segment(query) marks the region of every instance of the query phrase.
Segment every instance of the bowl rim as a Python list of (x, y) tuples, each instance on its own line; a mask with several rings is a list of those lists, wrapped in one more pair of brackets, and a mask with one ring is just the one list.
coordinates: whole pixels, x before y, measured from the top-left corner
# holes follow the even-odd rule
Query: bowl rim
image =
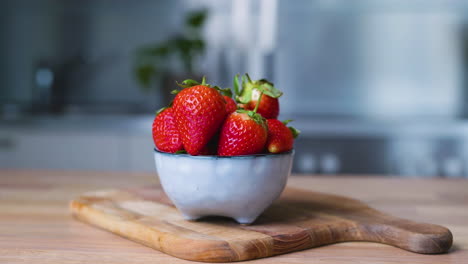
[(247, 155), (229, 156), (207, 155), (201, 155), (195, 156), (188, 154), (178, 154), (165, 152), (161, 151), (156, 148), (154, 148), (154, 152), (157, 153), (169, 156), (176, 157), (187, 157), (201, 159), (244, 159), (248, 158), (269, 157), (277, 157), (281, 156), (290, 155), (294, 153), (294, 149), (293, 149), (289, 151), (276, 154), (270, 153), (266, 153)]

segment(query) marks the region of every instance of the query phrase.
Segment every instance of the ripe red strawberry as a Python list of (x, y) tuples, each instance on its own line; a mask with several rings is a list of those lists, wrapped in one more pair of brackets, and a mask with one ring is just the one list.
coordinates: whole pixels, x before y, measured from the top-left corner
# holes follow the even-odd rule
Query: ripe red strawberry
[(226, 103), (222, 95), (215, 89), (206, 84), (205, 85), (204, 78), (201, 85), (192, 80), (187, 80), (183, 82), (183, 87), (188, 87), (178, 92), (173, 102), (173, 105), (177, 127), (181, 136), (184, 147), (187, 152), (192, 155), (198, 155), (212, 137), (218, 130), (227, 115), (226, 110)]
[(178, 130), (176, 126), (174, 115), (173, 108), (162, 108), (157, 114), (154, 120), (152, 127), (152, 133), (154, 142), (157, 149), (164, 152), (174, 153), (183, 149), (182, 141)]
[(291, 121), (289, 120), (284, 122), (284, 123), (276, 119), (267, 119), (268, 131), (268, 139), (266, 144), (267, 148), (270, 153), (279, 153), (288, 151), (293, 148), (294, 138), (298, 137), (299, 131), (292, 127), (288, 127), (285, 125)]
[[(279, 102), (278, 98), (282, 95), (282, 92), (275, 88), (273, 84), (268, 81), (264, 79), (252, 81), (247, 73), (242, 78), (242, 88), (243, 89), (239, 90), (238, 76), (235, 77), (234, 82), (234, 89), (237, 96), (237, 100), (244, 108), (248, 110), (253, 110), (256, 106), (260, 98), (260, 104), (259, 104), (257, 112), (265, 118), (270, 119), (274, 119), (278, 117), (279, 113)], [(263, 94), (261, 97), (261, 92)]]
[(226, 119), (221, 129), (218, 150), (218, 155), (223, 156), (227, 156), (246, 155), (262, 153), (265, 147), (268, 133), (265, 119), (255, 112), (243, 110), (238, 110), (230, 114)]
[[(260, 104), (258, 108), (258, 113), (262, 115), (263, 117), (268, 118), (277, 118), (279, 114), (279, 103), (278, 98), (274, 98), (269, 96), (263, 93), (262, 98)], [(259, 90), (255, 89), (252, 92), (252, 100), (248, 102), (245, 106), (245, 109), (252, 110), (254, 109), (257, 103), (258, 99), (254, 99), (259, 98), (259, 94), (260, 94)]]
[(226, 102), (226, 110), (228, 114), (229, 114), (236, 111), (237, 110), (237, 106), (236, 103), (231, 97), (227, 96), (223, 95), (225, 96), (223, 96)]

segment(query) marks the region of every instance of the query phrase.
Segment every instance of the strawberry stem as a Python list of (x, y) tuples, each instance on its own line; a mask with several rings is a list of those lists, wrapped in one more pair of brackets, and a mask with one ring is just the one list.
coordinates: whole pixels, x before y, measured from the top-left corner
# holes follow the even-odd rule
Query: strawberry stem
[(264, 93), (262, 90), (258, 99), (255, 107), (253, 111), (255, 113), (257, 113), (258, 108), (260, 104), (260, 102)]

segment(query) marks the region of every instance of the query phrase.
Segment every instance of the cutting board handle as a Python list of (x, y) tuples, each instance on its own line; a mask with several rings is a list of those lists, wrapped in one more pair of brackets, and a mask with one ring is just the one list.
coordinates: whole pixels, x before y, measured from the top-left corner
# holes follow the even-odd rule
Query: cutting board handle
[(360, 232), (362, 236), (360, 240), (363, 240), (382, 243), (392, 245), (413, 252), (425, 254), (435, 254), (448, 252), (453, 242), (453, 236), (449, 229), (438, 225), (424, 223), (420, 223), (395, 217), (373, 210), (371, 221), (359, 221)]

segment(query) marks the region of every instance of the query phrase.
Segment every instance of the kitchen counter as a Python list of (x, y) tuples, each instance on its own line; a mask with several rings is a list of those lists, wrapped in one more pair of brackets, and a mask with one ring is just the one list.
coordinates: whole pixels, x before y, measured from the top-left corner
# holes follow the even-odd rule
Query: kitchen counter
[[(195, 263), (175, 258), (74, 220), (68, 212), (68, 201), (80, 193), (92, 190), (113, 187), (138, 186), (157, 183), (157, 179), (152, 173), (142, 174), (99, 172), (15, 170), (0, 170), (0, 263), (185, 263)], [(346, 176), (291, 176), (287, 186), (348, 196), (364, 201), (373, 207), (396, 216), (446, 226), (453, 232), (454, 244), (449, 254), (433, 255), (421, 255), (385, 245), (365, 242), (350, 242), (337, 244), (291, 253), (270, 258), (255, 260), (249, 263), (465, 263), (468, 259), (468, 179), (413, 179)]]

